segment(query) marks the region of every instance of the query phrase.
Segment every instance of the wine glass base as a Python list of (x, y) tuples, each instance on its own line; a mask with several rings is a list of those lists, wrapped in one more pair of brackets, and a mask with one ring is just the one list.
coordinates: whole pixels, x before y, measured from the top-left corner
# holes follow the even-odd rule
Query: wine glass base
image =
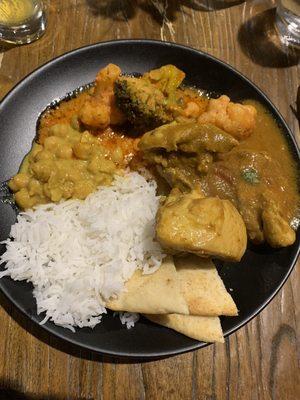
[(0, 23), (0, 40), (5, 42), (14, 44), (18, 45), (30, 43), (38, 39), (45, 33), (46, 27), (46, 18), (45, 13), (41, 11), (35, 18), (19, 26), (5, 26)]
[(289, 46), (293, 46), (300, 49), (300, 31), (297, 29), (295, 29), (294, 24), (289, 22), (288, 20), (284, 19), (277, 13), (276, 17), (275, 26), (280, 39), (283, 44)]

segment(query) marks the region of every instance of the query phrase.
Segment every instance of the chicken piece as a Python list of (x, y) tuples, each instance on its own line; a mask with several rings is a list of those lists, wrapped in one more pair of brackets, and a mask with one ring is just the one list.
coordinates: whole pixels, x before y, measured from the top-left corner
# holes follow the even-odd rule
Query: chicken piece
[(231, 102), (229, 96), (223, 95), (216, 99), (210, 99), (207, 110), (198, 118), (198, 123), (210, 123), (222, 129), (236, 138), (240, 140), (251, 135), (256, 123), (256, 119), (257, 111), (253, 106), (236, 103)]
[(139, 143), (140, 149), (144, 151), (150, 151), (158, 149), (163, 149), (169, 152), (179, 150), (183, 152), (200, 154), (204, 151), (207, 151), (215, 153), (222, 153), (227, 152), (237, 145), (238, 145), (238, 141), (222, 130), (211, 124), (205, 124), (201, 125), (193, 122), (189, 122), (185, 123), (173, 123), (167, 124), (146, 133), (142, 137)]
[[(217, 196), (223, 199), (228, 199), (233, 203), (240, 213), (245, 223), (249, 239), (256, 244), (267, 242), (274, 247), (288, 246), (295, 241), (295, 235), (292, 228), (290, 227), (290, 223), (295, 215), (298, 215), (295, 196), (289, 188), (289, 183), (282, 174), (280, 164), (275, 160), (266, 151), (253, 151), (242, 149), (240, 151), (238, 147), (224, 157), (220, 155), (220, 160), (214, 163), (205, 177), (205, 181), (202, 186), (204, 188), (206, 196)], [(286, 234), (286, 238), (282, 237)]]
[(139, 143), (139, 147), (144, 153), (144, 158), (154, 164), (160, 175), (165, 178), (172, 187), (176, 186), (183, 190), (188, 190), (193, 188), (199, 181), (201, 175), (207, 173), (209, 167), (213, 161), (214, 154), (227, 152), (237, 145), (238, 141), (228, 134), (215, 126), (208, 124), (199, 125), (193, 122), (183, 123), (173, 123), (162, 126), (144, 134)]
[(156, 234), (158, 240), (166, 250), (174, 254), (184, 252), (189, 252), (204, 257), (209, 256), (232, 261), (239, 261), (245, 252), (247, 243), (247, 238), (245, 225), (239, 213), (230, 201), (217, 198), (204, 198), (202, 194), (195, 190), (187, 194), (183, 194), (176, 189), (171, 192), (164, 205), (159, 208), (157, 215)]
[(79, 120), (86, 126), (91, 129), (104, 129), (110, 125), (119, 125), (123, 123), (125, 119), (121, 111), (117, 107), (115, 103), (114, 90), (114, 84), (122, 72), (119, 67), (113, 64), (108, 64), (107, 66), (99, 71), (96, 78), (94, 92), (83, 105), (83, 106), (79, 114)]
[(294, 230), (290, 226), (286, 220), (281, 216), (279, 211), (275, 204), (271, 201), (267, 206), (266, 204), (262, 213), (263, 231), (267, 242), (273, 247), (285, 247), (290, 245), (294, 243), (296, 238), (296, 234)]
[(201, 160), (201, 156), (180, 154), (179, 156), (175, 151), (166, 155), (162, 155), (154, 152), (148, 154), (146, 158), (150, 162), (155, 164), (156, 169), (159, 175), (166, 180), (170, 187), (176, 187), (184, 191), (188, 191), (201, 184), (200, 175), (198, 166), (202, 161), (201, 167), (203, 171), (206, 170), (211, 162), (211, 159)]

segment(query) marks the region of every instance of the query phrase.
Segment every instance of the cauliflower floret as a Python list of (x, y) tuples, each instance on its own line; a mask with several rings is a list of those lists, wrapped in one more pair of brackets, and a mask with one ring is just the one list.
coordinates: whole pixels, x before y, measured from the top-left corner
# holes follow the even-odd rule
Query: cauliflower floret
[(99, 71), (96, 78), (94, 92), (84, 104), (79, 114), (79, 118), (83, 124), (92, 129), (103, 129), (111, 124), (116, 125), (122, 124), (124, 121), (124, 117), (120, 110), (117, 107), (115, 103), (114, 92), (114, 84), (122, 72), (119, 67), (113, 64), (108, 64), (107, 66)]
[(188, 102), (183, 112), (183, 115), (189, 118), (189, 117), (192, 118), (198, 117), (198, 116), (200, 112), (200, 108), (198, 104), (192, 101), (191, 101), (189, 102)]
[(223, 95), (216, 99), (210, 99), (207, 110), (198, 119), (198, 123), (210, 123), (222, 129), (233, 136), (238, 139), (243, 139), (249, 136), (252, 132), (255, 126), (257, 111), (253, 106), (236, 103), (231, 102), (229, 96)]
[(110, 124), (110, 120), (111, 108), (103, 101), (99, 101), (99, 99), (95, 97), (90, 97), (83, 105), (79, 115), (79, 118), (83, 124), (90, 128), (106, 128)]

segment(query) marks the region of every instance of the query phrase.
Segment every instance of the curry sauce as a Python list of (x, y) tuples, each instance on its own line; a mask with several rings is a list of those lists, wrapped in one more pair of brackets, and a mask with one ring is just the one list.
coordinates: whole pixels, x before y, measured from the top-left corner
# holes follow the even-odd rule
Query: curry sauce
[[(299, 204), (299, 173), (296, 162), (292, 155), (286, 139), (275, 120), (259, 102), (249, 100), (245, 103), (255, 106), (257, 113), (257, 119), (256, 126), (251, 136), (240, 142), (238, 146), (240, 150), (246, 149), (250, 149), (254, 151), (266, 151), (276, 163), (280, 174), (284, 182), (281, 193), (284, 198), (286, 207), (283, 211), (289, 221), (299, 219), (300, 215)], [(278, 184), (280, 184), (279, 177), (275, 175), (276, 171), (269, 170), (268, 173), (272, 176), (273, 174), (273, 181)], [(295, 225), (299, 222), (294, 221)]]
[[(290, 235), (295, 235), (290, 229), (289, 225), (296, 229), (299, 224), (299, 199), (297, 166), (292, 156), (287, 142), (276, 122), (263, 106), (257, 102), (250, 101), (244, 102), (253, 105), (257, 111), (256, 125), (251, 135), (239, 142), (237, 146), (228, 153), (219, 155), (203, 180), (203, 186), (207, 196), (217, 196), (221, 198), (230, 200), (240, 212), (246, 225), (248, 236), (254, 243), (263, 243), (268, 235), (268, 242), (275, 247), (279, 246), (278, 241), (270, 239), (280, 236), (274, 231), (280, 230), (281, 246), (287, 237), (291, 243), (293, 238), (286, 233), (281, 232), (289, 231)], [(268, 226), (272, 226), (272, 235), (269, 231)]]
[(202, 191), (204, 196), (230, 200), (243, 218), (249, 239), (258, 244), (266, 241), (274, 247), (288, 246), (295, 241), (295, 231), (299, 223), (299, 203), (297, 167), (284, 136), (276, 122), (262, 105), (252, 100), (246, 100), (241, 103), (233, 103), (227, 95), (221, 95), (218, 99), (209, 98), (206, 94), (182, 84), (185, 74), (174, 66), (168, 65), (149, 72), (138, 78), (122, 75), (119, 66), (109, 64), (98, 72), (93, 86), (68, 101), (62, 101), (59, 106), (44, 113), (40, 120), (37, 138), (32, 149), (25, 159), (18, 174), (8, 184), (14, 192), (17, 204), (24, 209), (43, 203), (60, 201), (72, 198), (84, 199), (101, 185), (109, 185), (116, 174), (122, 174), (126, 168), (139, 169), (146, 166), (158, 182), (165, 181), (169, 186), (164, 187), (164, 192), (167, 196), (172, 187), (186, 193), (196, 189)]

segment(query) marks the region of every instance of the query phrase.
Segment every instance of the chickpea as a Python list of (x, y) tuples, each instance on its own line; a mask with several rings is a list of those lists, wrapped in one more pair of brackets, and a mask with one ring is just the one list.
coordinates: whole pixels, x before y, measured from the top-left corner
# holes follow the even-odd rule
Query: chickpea
[(97, 173), (97, 175), (95, 175), (94, 179), (98, 186), (99, 185), (108, 185), (112, 182), (113, 178), (113, 176), (109, 174), (105, 173)]
[(94, 156), (91, 160), (88, 165), (88, 170), (94, 174), (97, 174), (98, 172), (113, 173), (115, 170), (115, 165), (112, 161), (108, 160), (103, 157), (99, 156)]
[(37, 180), (33, 178), (31, 178), (29, 182), (28, 189), (30, 197), (31, 196), (36, 195), (43, 196), (43, 188), (41, 183)]
[(76, 183), (74, 187), (73, 197), (80, 199), (84, 199), (91, 193), (96, 189), (95, 183), (93, 181), (89, 180), (83, 180), (76, 182)]
[(72, 147), (66, 144), (62, 144), (57, 147), (55, 153), (58, 158), (65, 159), (71, 159), (73, 154)]
[(96, 174), (99, 170), (98, 163), (98, 159), (97, 157), (93, 157), (89, 163), (88, 166), (88, 171), (89, 171), (94, 174)]
[(112, 161), (116, 162), (117, 163), (121, 163), (123, 160), (123, 152), (121, 148), (120, 147), (116, 147), (113, 151), (111, 155)]
[(60, 137), (64, 136), (65, 129), (63, 129), (61, 124), (56, 124), (52, 126), (49, 129), (48, 133), (48, 137), (52, 136), (56, 136), (56, 137), (60, 136)]
[(62, 195), (63, 195), (62, 191), (59, 187), (55, 187), (55, 188), (50, 189), (50, 195), (51, 193), (50, 197), (51, 201), (56, 202), (60, 201), (62, 199)]
[(97, 139), (95, 139), (95, 137), (87, 131), (84, 131), (81, 136), (81, 140), (80, 138), (81, 143), (97, 144), (95, 143), (97, 143)]
[(43, 146), (39, 144), (35, 143), (34, 143), (32, 148), (29, 154), (30, 158), (34, 159), (34, 158), (38, 152), (39, 153), (42, 149), (43, 151)]
[(50, 185), (47, 183), (43, 185), (43, 192), (46, 198), (50, 199), (51, 198)]
[(36, 203), (35, 199), (30, 196), (28, 190), (25, 188), (23, 188), (15, 194), (15, 199), (18, 205), (23, 209), (25, 209), (33, 207)]
[(72, 197), (74, 190), (74, 186), (73, 182), (69, 181), (67, 181), (63, 184), (62, 188), (63, 194), (63, 198), (68, 199)]
[(77, 142), (80, 141), (81, 135), (81, 133), (74, 129), (69, 125), (63, 124), (58, 124), (51, 127), (49, 136), (53, 136), (62, 139), (63, 142), (68, 142), (66, 143), (72, 144)]
[(100, 156), (104, 158), (109, 156), (110, 152), (103, 146), (99, 144), (97, 144), (97, 145), (93, 147), (93, 151), (92, 154), (96, 156)]
[(36, 205), (49, 203), (49, 200), (44, 197), (42, 197), (35, 195), (36, 196), (32, 196), (32, 200), (34, 204), (32, 205), (34, 206)]
[(103, 172), (109, 173), (113, 174), (114, 173), (116, 169), (116, 165), (110, 160), (104, 159), (101, 164), (100, 167), (100, 171)]
[(73, 151), (76, 157), (83, 160), (87, 160), (90, 156), (92, 151), (92, 146), (88, 143), (78, 143), (73, 146)]
[(31, 165), (31, 168), (34, 175), (38, 180), (43, 182), (47, 182), (50, 177), (52, 172), (55, 171), (55, 165), (52, 161), (48, 160), (42, 160), (44, 161), (39, 161)]
[[(64, 182), (68, 181), (76, 183), (79, 180), (88, 178), (87, 177), (86, 170), (86, 162), (84, 161), (79, 160), (72, 163), (71, 163), (59, 169), (58, 173), (59, 177), (60, 180)], [(79, 165), (79, 161), (85, 163), (84, 165)]]
[(66, 124), (54, 124), (49, 130), (49, 136), (54, 136), (56, 137), (65, 138), (72, 134), (74, 131), (72, 127), (70, 125)]
[(54, 136), (50, 136), (46, 138), (44, 142), (44, 148), (49, 151), (55, 153), (57, 146), (63, 143), (63, 140), (59, 137)]
[(30, 178), (28, 177), (30, 176), (24, 173), (20, 173), (16, 175), (10, 180), (9, 184), (9, 188), (14, 192), (18, 192), (17, 191), (28, 186)]
[(35, 155), (34, 160), (34, 161), (49, 160), (54, 159), (55, 157), (53, 153), (47, 150), (41, 150)]

